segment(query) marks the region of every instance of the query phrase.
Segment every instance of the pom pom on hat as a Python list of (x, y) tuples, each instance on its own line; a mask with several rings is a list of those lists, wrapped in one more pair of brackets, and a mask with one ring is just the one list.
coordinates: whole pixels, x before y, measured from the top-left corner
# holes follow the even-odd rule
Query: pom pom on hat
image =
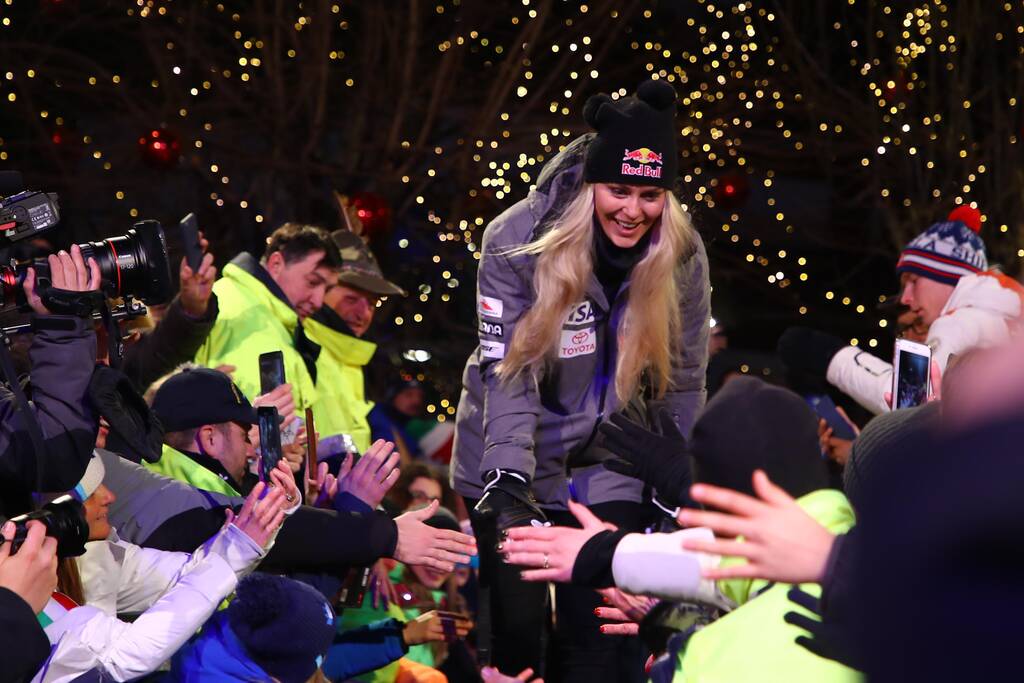
[(967, 204), (958, 206), (948, 216), (948, 221), (959, 221), (963, 223), (977, 234), (980, 234), (981, 226), (981, 214), (979, 210)]
[(678, 174), (677, 130), (675, 123), (677, 94), (671, 84), (662, 80), (646, 80), (639, 85), (635, 96), (613, 99), (606, 94), (595, 95), (588, 99), (583, 110), (584, 119), (596, 132), (587, 149), (584, 167), (584, 179), (589, 183), (612, 183), (645, 186), (655, 186), (672, 190)]

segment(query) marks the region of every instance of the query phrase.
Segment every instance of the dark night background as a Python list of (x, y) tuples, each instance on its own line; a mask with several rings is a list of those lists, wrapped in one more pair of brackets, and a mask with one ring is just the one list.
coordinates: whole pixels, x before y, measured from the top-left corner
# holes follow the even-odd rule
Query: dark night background
[[(651, 74), (670, 80), (680, 94), (681, 197), (710, 248), (715, 317), (728, 328), (732, 356), (755, 372), (774, 365), (769, 354), (784, 327), (797, 323), (829, 330), (888, 355), (892, 339), (875, 306), (898, 287), (892, 268), (900, 246), (960, 203), (976, 203), (986, 220), (982, 232), (992, 261), (1018, 276), (1024, 244), (1020, 229), (1024, 178), (1020, 154), (1024, 6), (1018, 2), (750, 1), (746, 2), (495, 0), (319, 2), (97, 2), (0, 0), (0, 169), (20, 169), (29, 188), (60, 193), (63, 222), (49, 237), (55, 246), (123, 233), (135, 219), (154, 218), (165, 224), (175, 264), (180, 258), (176, 221), (195, 211), (221, 266), (241, 250), (260, 251), (266, 234), (286, 219), (341, 227), (332, 191), (350, 196), (386, 272), (411, 292), (407, 301), (386, 301), (371, 332), (382, 345), (381, 359), (426, 377), (437, 399), (456, 400), (462, 364), (475, 343), (475, 252), (485, 223), (525, 195), (543, 163), (584, 128), (580, 113), (585, 98), (598, 91), (626, 93)], [(406, 349), (427, 349), (432, 360), (418, 365), (401, 358)]]

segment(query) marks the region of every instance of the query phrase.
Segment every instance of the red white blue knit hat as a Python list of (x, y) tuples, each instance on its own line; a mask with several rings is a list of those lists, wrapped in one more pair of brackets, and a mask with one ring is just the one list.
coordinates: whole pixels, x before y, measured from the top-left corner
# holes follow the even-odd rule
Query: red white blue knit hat
[(949, 214), (947, 221), (934, 224), (911, 241), (901, 253), (896, 269), (898, 273), (910, 272), (935, 281), (955, 286), (962, 276), (980, 273), (988, 269), (988, 264), (984, 244), (979, 235), (981, 223), (979, 210), (963, 204)]

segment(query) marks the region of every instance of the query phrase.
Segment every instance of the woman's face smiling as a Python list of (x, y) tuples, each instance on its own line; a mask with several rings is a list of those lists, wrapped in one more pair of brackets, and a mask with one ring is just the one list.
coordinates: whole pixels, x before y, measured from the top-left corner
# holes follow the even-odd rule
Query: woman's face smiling
[(596, 183), (594, 187), (595, 199), (595, 211), (600, 225), (605, 234), (617, 247), (626, 248), (634, 246), (655, 224), (661, 217), (666, 201), (666, 191), (662, 188), (654, 186), (639, 186), (623, 184)]

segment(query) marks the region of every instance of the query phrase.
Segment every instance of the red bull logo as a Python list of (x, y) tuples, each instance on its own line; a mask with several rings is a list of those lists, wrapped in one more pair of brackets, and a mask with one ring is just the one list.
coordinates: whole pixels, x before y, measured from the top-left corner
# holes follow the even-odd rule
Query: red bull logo
[[(621, 171), (622, 175), (661, 178), (663, 155), (649, 148), (643, 147), (633, 150), (625, 149)], [(628, 162), (636, 162), (641, 166), (633, 166)]]

